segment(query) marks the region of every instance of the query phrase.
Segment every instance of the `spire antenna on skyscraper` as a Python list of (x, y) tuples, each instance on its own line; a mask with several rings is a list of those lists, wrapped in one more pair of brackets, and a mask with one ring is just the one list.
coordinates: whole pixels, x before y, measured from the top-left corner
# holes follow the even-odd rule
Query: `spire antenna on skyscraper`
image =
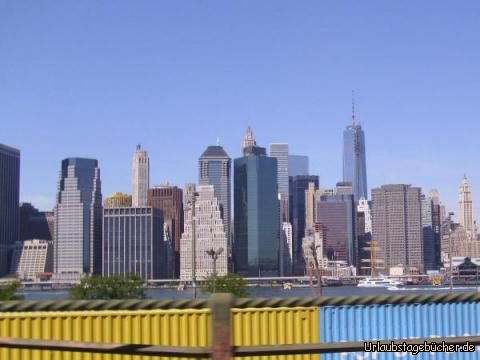
[(354, 90), (352, 90), (352, 120), (354, 126), (355, 124), (355, 97)]
[(256, 142), (253, 136), (253, 133), (251, 128), (249, 124), (247, 127), (242, 146), (242, 148), (245, 148), (251, 146), (256, 146)]

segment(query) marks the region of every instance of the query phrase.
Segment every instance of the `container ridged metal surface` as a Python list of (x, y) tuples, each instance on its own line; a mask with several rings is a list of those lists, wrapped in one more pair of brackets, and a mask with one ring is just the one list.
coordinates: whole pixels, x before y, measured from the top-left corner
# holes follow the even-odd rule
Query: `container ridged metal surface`
[[(319, 341), (318, 307), (294, 307), (290, 308), (232, 309), (233, 342), (233, 346), (295, 344), (315, 343)], [(243, 358), (249, 360), (310, 360), (317, 359), (317, 356), (305, 355), (292, 355), (288, 356), (248, 357)]]
[[(148, 344), (178, 346), (207, 346), (210, 338), (210, 310), (159, 310), (137, 311), (104, 311), (62, 312), (0, 313), (0, 337), (6, 337), (94, 342), (134, 344)], [(136, 360), (169, 359), (158, 357), (74, 353), (70, 352), (6, 349), (0, 349), (0, 360), (11, 360)]]
[[(320, 308), (320, 342), (330, 342), (417, 338), (480, 335), (480, 303), (474, 302), (472, 303), (387, 305), (350, 306), (324, 307)], [(344, 359), (349, 360), (375, 359), (380, 360), (406, 359), (455, 360), (480, 360), (480, 349), (478, 346), (475, 353), (421, 353), (415, 357), (404, 353), (358, 353), (322, 355), (322, 360)]]

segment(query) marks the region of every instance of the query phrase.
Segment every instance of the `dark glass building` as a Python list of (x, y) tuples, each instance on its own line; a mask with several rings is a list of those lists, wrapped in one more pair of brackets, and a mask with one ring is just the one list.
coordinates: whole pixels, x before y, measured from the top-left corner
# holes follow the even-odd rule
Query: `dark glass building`
[(309, 173), (309, 158), (308, 156), (298, 155), (288, 155), (288, 173), (289, 177), (297, 176), (298, 175), (308, 175)]
[(104, 208), (103, 213), (103, 251), (102, 272), (104, 276), (124, 275), (131, 273), (136, 274), (146, 280), (167, 278), (167, 247), (163, 240), (163, 229), (162, 210), (151, 207), (121, 207), (119, 208)]
[(244, 276), (256, 277), (261, 276), (273, 276), (278, 275), (279, 269), (278, 259), (279, 243), (279, 218), (277, 176), (277, 159), (266, 156), (265, 148), (254, 146), (244, 147), (243, 156), (234, 160), (234, 240), (234, 258), (237, 272)]
[(369, 199), (368, 198), (366, 166), (365, 143), (365, 137), (361, 125), (354, 122), (353, 124), (348, 126), (344, 132), (343, 137), (343, 181), (352, 183), (354, 197), (356, 202), (361, 198)]
[(431, 198), (425, 197), (425, 195), (421, 195), (422, 217), (423, 246), (424, 254), (424, 271), (432, 270), (436, 270), (436, 247), (434, 227), (433, 202)]
[(29, 203), (21, 203), (20, 208), (20, 241), (30, 240), (30, 239), (53, 240), (54, 226), (54, 212), (41, 212)]
[(212, 185), (214, 189), (214, 195), (217, 199), (220, 206), (221, 216), (223, 221), (228, 242), (230, 244), (231, 211), (231, 159), (225, 151), (222, 146), (217, 145), (215, 146), (209, 146), (202, 154), (199, 159), (199, 185)]
[(356, 253), (355, 247), (356, 239), (356, 208), (353, 195), (322, 195), (317, 203), (317, 221), (323, 225), (324, 233), (324, 256), (331, 260), (340, 261), (347, 261), (349, 265), (355, 265), (356, 261), (355, 257)]
[(62, 161), (55, 210), (54, 272), (58, 278), (75, 279), (85, 274), (99, 274), (102, 270), (102, 204), (100, 173), (97, 160), (82, 158), (67, 158)]
[(0, 144), (0, 277), (6, 275), (9, 271), (14, 243), (19, 240), (19, 195), (20, 173), (20, 151), (16, 149)]
[(293, 240), (293, 257), (294, 273), (297, 275), (303, 275), (305, 267), (302, 245), (303, 238), (305, 235), (306, 216), (305, 201), (306, 197), (305, 193), (309, 186), (309, 183), (314, 183), (316, 190), (319, 186), (319, 177), (315, 175), (298, 175), (289, 178), (289, 207), (290, 223), (292, 224)]
[(183, 189), (174, 186), (165, 185), (149, 189), (148, 194), (148, 205), (161, 210), (162, 211), (164, 228), (163, 235), (165, 242), (169, 243), (173, 251), (173, 254), (166, 254), (169, 259), (173, 256), (172, 261), (168, 261), (168, 277), (178, 277), (180, 273), (180, 241), (184, 228), (183, 194)]

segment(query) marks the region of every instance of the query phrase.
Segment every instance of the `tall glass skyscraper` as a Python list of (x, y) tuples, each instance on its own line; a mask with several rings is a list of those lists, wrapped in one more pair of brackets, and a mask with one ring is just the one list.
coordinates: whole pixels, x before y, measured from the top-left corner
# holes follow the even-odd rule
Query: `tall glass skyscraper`
[(302, 245), (302, 240), (305, 235), (306, 217), (306, 191), (308, 190), (310, 182), (314, 184), (314, 189), (318, 189), (319, 185), (319, 177), (315, 175), (297, 175), (299, 176), (290, 177), (289, 185), (290, 187), (289, 191), (290, 197), (289, 203), (290, 209), (290, 222), (293, 228), (293, 253), (294, 273), (300, 275), (304, 275), (304, 259)]
[(54, 273), (59, 277), (75, 279), (86, 273), (101, 274), (102, 252), (102, 202), (100, 172), (97, 160), (81, 158), (68, 158), (62, 161), (55, 210), (56, 221), (55, 226), (54, 257)]
[[(278, 257), (279, 243), (279, 218), (277, 178), (277, 159), (266, 156), (266, 149), (251, 144), (255, 141), (250, 138), (243, 142), (247, 145), (243, 150), (243, 156), (234, 160), (234, 206), (235, 210), (234, 231), (235, 235), (234, 248), (234, 255), (237, 272), (245, 276), (268, 276), (277, 275), (279, 271)], [(247, 136), (251, 135), (251, 131), (247, 131)]]
[(309, 175), (309, 158), (308, 156), (298, 155), (288, 155), (288, 173), (289, 177), (300, 175)]
[(277, 171), (278, 187), (278, 191), (284, 198), (288, 199), (289, 187), (289, 159), (288, 150), (289, 152), (288, 144), (284, 143), (280, 143), (276, 144), (270, 144), (270, 157), (273, 157), (277, 159)]
[(349, 124), (344, 132), (343, 137), (343, 181), (352, 183), (354, 199), (357, 201), (361, 198), (369, 199), (368, 198), (366, 166), (365, 143), (365, 137), (361, 125), (354, 122), (350, 126)]
[(217, 145), (215, 146), (208, 146), (199, 159), (199, 185), (212, 185), (214, 189), (214, 195), (218, 200), (227, 238), (230, 244), (231, 211), (231, 159), (221, 145)]
[(19, 238), (19, 194), (20, 172), (20, 154), (19, 150), (0, 144), (0, 276), (6, 275), (9, 269), (12, 247)]

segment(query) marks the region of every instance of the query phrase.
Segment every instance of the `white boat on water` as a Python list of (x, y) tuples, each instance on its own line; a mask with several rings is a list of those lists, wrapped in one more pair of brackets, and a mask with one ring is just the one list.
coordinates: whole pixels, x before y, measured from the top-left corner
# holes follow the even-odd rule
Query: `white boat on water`
[(403, 285), (403, 283), (399, 281), (383, 277), (368, 277), (358, 282), (360, 283), (356, 286), (361, 287), (395, 287)]

